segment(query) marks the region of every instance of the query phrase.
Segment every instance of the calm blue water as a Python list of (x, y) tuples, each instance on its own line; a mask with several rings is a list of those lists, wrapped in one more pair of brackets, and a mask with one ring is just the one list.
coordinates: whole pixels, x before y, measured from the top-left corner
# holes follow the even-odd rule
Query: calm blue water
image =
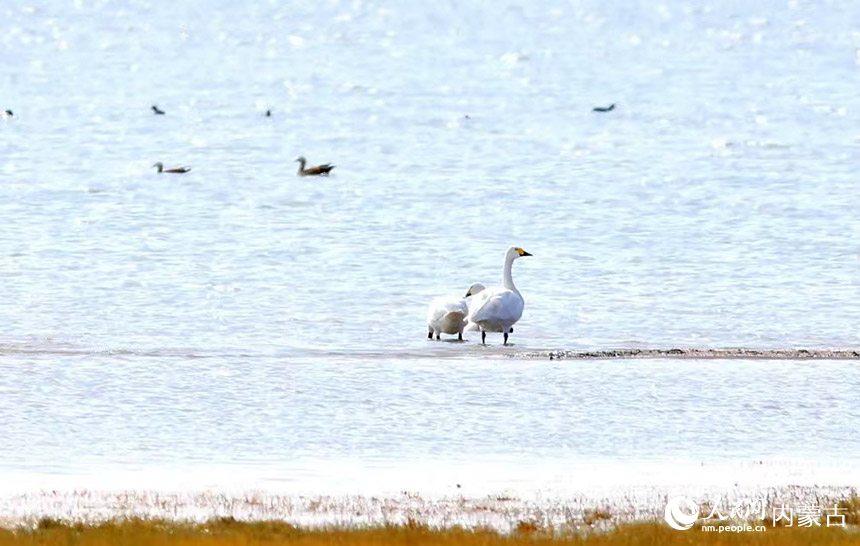
[[(859, 417), (852, 364), (747, 362), (528, 363), (497, 358), (506, 352), (543, 348), (667, 347), (856, 347), (860, 338), (860, 222), (857, 218), (860, 94), (860, 16), (852, 3), (730, 2), (707, 5), (502, 2), (236, 2), (192, 0), (184, 3), (49, 1), (2, 7), (0, 109), (14, 109), (15, 118), (0, 121), (0, 415), (0, 471), (74, 471), (106, 462), (145, 466), (156, 461), (268, 462), (318, 455), (343, 460), (507, 457), (569, 459), (725, 458), (855, 456), (860, 446), (844, 428)], [(504, 250), (514, 243), (534, 253), (513, 268), (527, 307), (507, 350), (492, 336), (490, 346), (426, 342), (425, 305), (434, 295), (462, 293), (472, 282), (499, 283)], [(713, 423), (694, 435), (656, 426), (670, 413), (685, 422), (708, 410), (732, 416), (738, 403), (744, 408), (729, 438), (714, 439)], [(296, 156), (338, 164), (332, 177), (321, 180), (295, 177)], [(193, 167), (188, 175), (157, 175), (150, 166), (156, 161)], [(813, 441), (775, 425), (782, 421), (814, 423)], [(612, 102), (618, 107), (608, 115), (590, 112)], [(642, 425), (605, 425), (638, 416)], [(768, 379), (790, 369), (792, 383)], [(837, 409), (846, 420), (819, 419)], [(601, 397), (591, 405), (576, 394)], [(152, 116), (152, 103), (168, 113)]]

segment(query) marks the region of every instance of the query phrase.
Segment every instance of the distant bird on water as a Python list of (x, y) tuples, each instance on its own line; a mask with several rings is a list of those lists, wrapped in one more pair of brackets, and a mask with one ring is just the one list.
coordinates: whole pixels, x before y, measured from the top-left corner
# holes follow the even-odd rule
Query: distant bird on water
[(271, 117), (272, 113), (271, 114), (271, 110), (266, 110), (265, 115), (265, 117)]
[(179, 166), (165, 169), (162, 162), (157, 162), (152, 166), (156, 168), (158, 173), (187, 173), (192, 169), (189, 167)]
[(8, 110), (5, 110), (2, 117), (5, 118), (12, 118), (14, 115), (12, 110), (6, 109)]
[(298, 176), (316, 176), (323, 175), (328, 176), (330, 172), (336, 166), (331, 164), (324, 164), (316, 166), (313, 166), (306, 168), (306, 157), (301, 156), (294, 161), (301, 163), (298, 170)]
[(593, 112), (609, 112), (615, 109), (615, 105), (614, 103), (607, 107), (597, 107), (593, 108)]
[(159, 115), (165, 115), (165, 112), (161, 110), (155, 105), (154, 104), (151, 108), (154, 114)]

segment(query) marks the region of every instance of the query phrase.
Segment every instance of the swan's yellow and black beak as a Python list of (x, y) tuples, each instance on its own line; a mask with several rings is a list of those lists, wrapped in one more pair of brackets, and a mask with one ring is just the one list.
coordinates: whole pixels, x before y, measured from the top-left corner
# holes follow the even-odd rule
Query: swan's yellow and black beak
[(533, 256), (533, 255), (521, 248), (516, 248), (517, 251), (520, 257), (527, 256)]

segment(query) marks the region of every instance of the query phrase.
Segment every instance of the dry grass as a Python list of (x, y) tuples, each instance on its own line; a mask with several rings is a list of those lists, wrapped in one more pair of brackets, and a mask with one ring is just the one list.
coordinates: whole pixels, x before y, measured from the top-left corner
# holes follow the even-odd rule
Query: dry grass
[(860, 497), (854, 496), (837, 503), (838, 513), (845, 515), (845, 523), (849, 525), (860, 525)]
[(611, 514), (608, 508), (606, 509), (598, 509), (586, 510), (584, 511), (583, 520), (586, 525), (593, 526), (601, 521), (610, 521), (612, 518)]
[(527, 521), (523, 520), (518, 522), (514, 530), (515, 533), (523, 535), (536, 533), (541, 530), (541, 529), (538, 523), (534, 521)]
[(792, 529), (778, 528), (763, 532), (727, 533), (703, 532), (698, 530), (676, 531), (661, 523), (643, 523), (620, 525), (608, 531), (574, 535), (554, 536), (532, 523), (527, 523), (520, 529), (507, 535), (488, 530), (469, 530), (458, 528), (438, 530), (413, 522), (408, 525), (359, 528), (302, 529), (282, 522), (239, 522), (229, 517), (198, 525), (158, 521), (131, 520), (93, 525), (68, 525), (49, 519), (40, 520), (35, 529), (0, 530), (0, 546), (113, 546), (258, 546), (292, 544), (312, 546), (323, 545), (403, 545), (414, 546), (435, 545), (448, 546), (521, 545), (525, 546), (558, 545), (606, 546), (738, 545), (784, 545), (795, 546), (815, 544), (832, 545), (860, 544), (860, 534), (853, 531), (833, 528)]

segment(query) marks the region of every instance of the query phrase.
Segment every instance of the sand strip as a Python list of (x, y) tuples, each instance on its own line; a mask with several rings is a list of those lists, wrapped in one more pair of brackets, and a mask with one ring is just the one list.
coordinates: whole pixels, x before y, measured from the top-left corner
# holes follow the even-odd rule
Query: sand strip
[(599, 350), (548, 350), (514, 353), (509, 356), (514, 358), (527, 359), (698, 359), (750, 359), (795, 360), (817, 359), (824, 360), (860, 360), (860, 350), (832, 349), (755, 349), (733, 348), (707, 349), (699, 348), (671, 349), (621, 349)]

